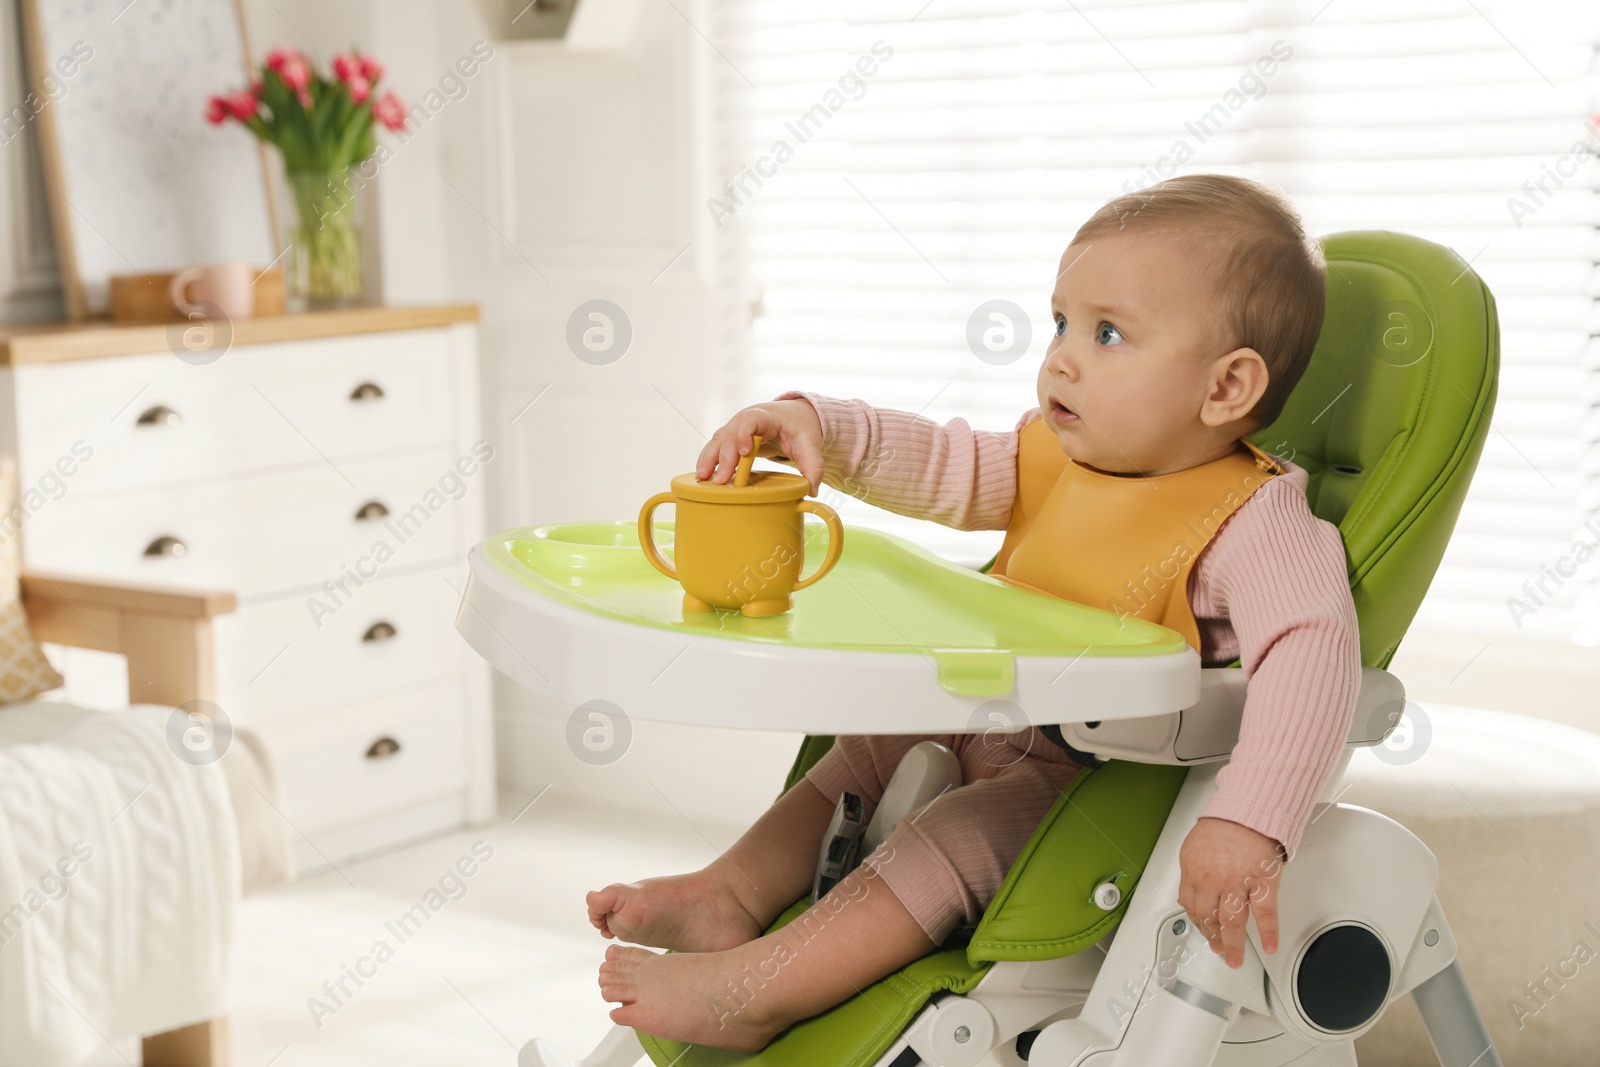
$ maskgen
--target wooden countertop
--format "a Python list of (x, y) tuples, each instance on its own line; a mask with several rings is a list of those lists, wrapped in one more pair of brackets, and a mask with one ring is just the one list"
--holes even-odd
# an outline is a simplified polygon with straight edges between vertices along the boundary
[[(0, 367), (162, 352), (169, 350), (168, 331), (180, 334), (192, 325), (183, 322), (119, 325), (103, 319), (79, 323), (51, 322), (0, 323)], [(361, 333), (428, 328), (479, 320), (478, 306), (472, 304), (402, 306), (365, 306), (323, 311), (313, 311), (241, 320), (233, 323), (232, 345), (290, 341)]]

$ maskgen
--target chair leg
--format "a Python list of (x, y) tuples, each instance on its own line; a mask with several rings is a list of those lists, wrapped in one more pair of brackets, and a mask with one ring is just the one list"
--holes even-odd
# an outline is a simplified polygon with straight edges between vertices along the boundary
[(1283, 1065), (1283, 1067), (1359, 1067), (1353, 1043), (1310, 1048), (1303, 1054)]
[(1237, 1016), (1235, 1006), (1201, 990), (1188, 986), (1180, 980), (1170, 990), (1158, 985), (1148, 992), (1131, 1021), (1116, 1055), (1116, 1063), (1137, 1067), (1142, 1064), (1163, 1064), (1172, 1067), (1212, 1067), (1221, 1048), (1223, 1035)]
[(188, 1026), (145, 1037), (142, 1042), (142, 1067), (229, 1067), (230, 1057), (228, 1017), (224, 1015)]
[(1412, 996), (1442, 1067), (1503, 1067), (1502, 1061), (1492, 1042), (1464, 976), (1458, 959), (1413, 989)]
[(580, 1061), (572, 1061), (541, 1040), (535, 1039), (528, 1041), (519, 1053), (517, 1067), (633, 1067), (645, 1054), (635, 1031), (630, 1027), (614, 1025), (602, 1039), (591, 1053)]

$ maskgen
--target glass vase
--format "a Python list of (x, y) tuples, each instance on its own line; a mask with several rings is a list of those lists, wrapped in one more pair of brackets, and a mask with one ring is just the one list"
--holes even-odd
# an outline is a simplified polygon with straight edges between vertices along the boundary
[(289, 247), (284, 259), (285, 285), (291, 306), (312, 311), (349, 306), (359, 302), (363, 288), (360, 232), (354, 221), (354, 185), (349, 167), (317, 167), (313, 168), (286, 168), (286, 186), (296, 216), (289, 221)]

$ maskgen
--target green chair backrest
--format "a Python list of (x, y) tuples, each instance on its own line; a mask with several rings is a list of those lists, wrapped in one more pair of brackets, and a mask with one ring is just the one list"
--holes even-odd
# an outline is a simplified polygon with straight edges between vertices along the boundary
[(1249, 437), (1255, 445), (1308, 469), (1308, 500), (1315, 515), (1337, 525), (1345, 544), (1351, 585), (1360, 624), (1363, 665), (1386, 667), (1420, 606), (1451, 535), (1486, 438), (1496, 396), (1499, 361), (1499, 329), (1494, 296), (1456, 252), (1414, 236), (1387, 231), (1351, 231), (1330, 235), (1321, 241), (1328, 264), (1326, 317), (1312, 361), (1276, 421)]

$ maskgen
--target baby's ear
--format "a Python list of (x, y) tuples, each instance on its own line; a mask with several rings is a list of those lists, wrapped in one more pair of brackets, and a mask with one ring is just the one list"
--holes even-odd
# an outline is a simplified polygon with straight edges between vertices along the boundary
[(1205, 403), (1211, 414), (1201, 416), (1209, 425), (1218, 426), (1247, 418), (1267, 389), (1268, 371), (1264, 359), (1251, 348), (1241, 347), (1219, 357), (1213, 367), (1214, 391)]

